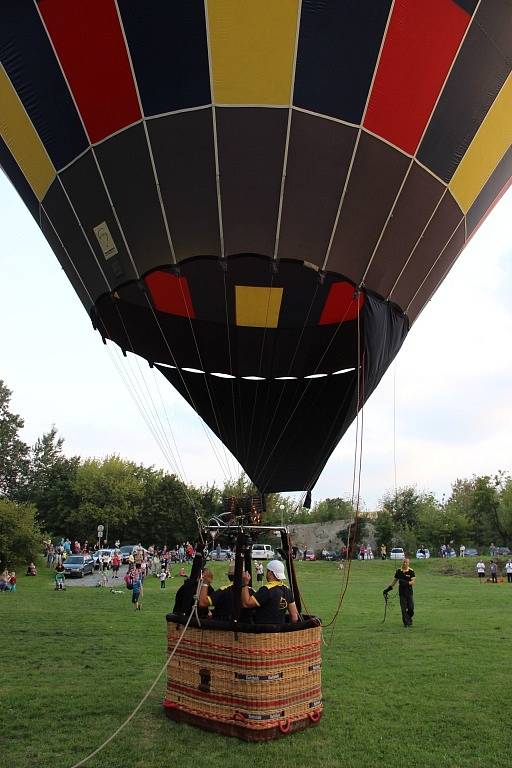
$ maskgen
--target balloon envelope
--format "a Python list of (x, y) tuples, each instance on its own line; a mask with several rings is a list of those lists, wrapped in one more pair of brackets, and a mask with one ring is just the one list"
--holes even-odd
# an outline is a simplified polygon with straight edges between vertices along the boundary
[(155, 364), (228, 446), (262, 492), (312, 488), (332, 450), (397, 353), (406, 334), (493, 203), (510, 183), (512, 164), (512, 80), (511, 76), (512, 24), (508, 0), (365, 1), (261, 0), (116, 1), (4, 0), (0, 10), (0, 164), (35, 217), (100, 334)]

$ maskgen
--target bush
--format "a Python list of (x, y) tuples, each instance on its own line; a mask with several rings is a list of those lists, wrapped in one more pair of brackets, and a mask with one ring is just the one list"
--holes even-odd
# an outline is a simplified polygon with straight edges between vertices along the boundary
[(19, 563), (27, 564), (35, 559), (41, 550), (42, 534), (38, 524), (35, 519), (37, 509), (31, 504), (20, 504), (4, 499), (0, 499), (0, 560), (1, 568), (10, 567)]

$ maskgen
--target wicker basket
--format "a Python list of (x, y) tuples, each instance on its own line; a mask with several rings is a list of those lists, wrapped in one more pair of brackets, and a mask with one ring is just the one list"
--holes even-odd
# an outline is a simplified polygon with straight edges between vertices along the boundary
[[(253, 628), (231, 630), (219, 622), (206, 621), (202, 627), (189, 626), (169, 666), (166, 699), (164, 703), (166, 714), (172, 719), (252, 741), (269, 740), (317, 723), (322, 713), (321, 674), (321, 628), (318, 621), (311, 620), (294, 626), (294, 631), (257, 631)], [(183, 631), (182, 621), (171, 613), (168, 619), (168, 652), (173, 650)]]

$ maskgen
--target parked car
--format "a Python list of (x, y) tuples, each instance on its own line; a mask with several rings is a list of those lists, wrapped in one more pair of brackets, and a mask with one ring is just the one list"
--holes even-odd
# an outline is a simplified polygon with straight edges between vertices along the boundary
[(405, 558), (405, 553), (403, 548), (399, 547), (395, 547), (390, 550), (390, 554), (389, 556), (391, 560), (404, 560)]
[(475, 557), (479, 555), (479, 553), (477, 549), (471, 548), (466, 548), (465, 551), (465, 557)]
[(100, 564), (103, 560), (103, 556), (106, 555), (108, 560), (107, 561), (107, 568), (110, 569), (112, 565), (112, 559), (115, 549), (109, 549), (101, 549), (94, 552), (92, 556), (94, 563), (94, 569), (99, 571)]
[(305, 551), (303, 558), (305, 560), (312, 561), (316, 560), (316, 556), (314, 551), (309, 549)]
[(499, 546), (497, 547), (496, 548), (496, 555), (501, 556), (507, 556), (511, 554), (511, 550), (508, 547), (504, 546)]
[(263, 559), (270, 560), (275, 557), (275, 553), (271, 545), (265, 544), (253, 544), (252, 546), (251, 555), (252, 559)]
[(121, 554), (121, 559), (123, 564), (128, 563), (128, 561), (130, 554), (132, 554), (133, 550), (137, 545), (133, 544), (133, 545), (129, 544), (131, 545), (124, 545), (119, 548), (120, 556)]
[(325, 549), (322, 553), (321, 558), (322, 559), (330, 561), (339, 560), (341, 556), (339, 552), (333, 551), (325, 551)]
[(221, 549), (215, 548), (217, 549), (212, 550), (210, 554), (210, 559), (217, 561), (225, 561), (231, 559), (231, 551), (226, 549)]
[(65, 576), (77, 575), (82, 578), (88, 574), (93, 574), (94, 568), (94, 560), (90, 555), (86, 554), (82, 555), (71, 555), (63, 562), (64, 572)]
[(417, 550), (416, 555), (416, 559), (427, 559), (431, 557), (429, 549), (422, 547)]

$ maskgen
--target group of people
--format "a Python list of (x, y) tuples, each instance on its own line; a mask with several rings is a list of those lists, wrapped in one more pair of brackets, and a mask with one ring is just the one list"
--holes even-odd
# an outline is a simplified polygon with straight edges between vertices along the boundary
[[(299, 616), (291, 589), (284, 583), (287, 579), (283, 562), (279, 560), (270, 560), (266, 567), (266, 583), (263, 584), (263, 567), (260, 562), (256, 567), (257, 582), (259, 586), (256, 590), (251, 587), (251, 575), (247, 572), (242, 573), (241, 604), (238, 619), (241, 623), (268, 624), (283, 624), (288, 620), (293, 623), (298, 622)], [(212, 618), (219, 621), (228, 622), (233, 621), (235, 610), (235, 596), (234, 587), (235, 567), (232, 563), (227, 571), (228, 584), (216, 589), (213, 586), (213, 573), (208, 568), (202, 572), (197, 603), (198, 615), (203, 618)], [(188, 615), (194, 606), (196, 595), (196, 585), (190, 577), (178, 590), (173, 611), (178, 614)]]
[(16, 575), (15, 571), (9, 571), (8, 569), (4, 569), (4, 571), (0, 575), (0, 591), (11, 592), (16, 591)]
[[(498, 583), (498, 577), (499, 565), (495, 560), (491, 560), (489, 564), (489, 569), (490, 581), (493, 583)], [(476, 565), (476, 569), (479, 580), (482, 581), (487, 578), (486, 569), (486, 565), (481, 558)], [(508, 583), (512, 583), (512, 556), (508, 558), (508, 559), (505, 565), (505, 571)]]

